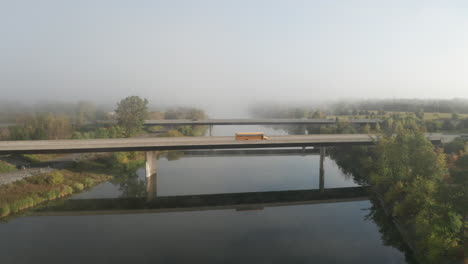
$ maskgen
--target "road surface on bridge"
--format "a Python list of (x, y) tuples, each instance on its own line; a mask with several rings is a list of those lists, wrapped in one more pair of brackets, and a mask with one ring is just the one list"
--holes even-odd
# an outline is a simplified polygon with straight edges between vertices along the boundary
[(141, 138), (105, 139), (75, 140), (46, 140), (24, 141), (0, 141), (0, 154), (29, 153), (62, 153), (85, 152), (103, 152), (126, 151), (166, 150), (189, 149), (217, 149), (240, 148), (258, 148), (302, 146), (317, 146), (332, 145), (355, 144), (373, 144), (373, 137), (366, 134), (341, 134), (339, 135), (306, 135), (284, 136), (272, 136), (267, 140), (235, 140), (233, 136), (213, 137), (163, 137)]
[[(212, 137), (162, 137), (140, 138), (102, 139), (76, 140), (45, 140), (23, 141), (0, 141), (0, 154), (17, 154), (40, 153), (68, 153), (101, 152), (136, 151), (167, 150), (211, 149), (259, 148), (288, 147), (321, 146), (360, 145), (367, 145), (374, 144), (377, 136), (365, 134), (323, 134), (321, 135), (301, 135), (279, 136), (270, 136), (268, 140), (235, 140), (234, 136)], [(435, 138), (429, 138), (433, 141), (440, 142), (440, 137)]]
[[(314, 125), (335, 124), (337, 119), (211, 119), (197, 120), (177, 119), (175, 120), (145, 120), (145, 125), (150, 126), (178, 125)], [(354, 119), (346, 121), (355, 124), (371, 124), (380, 123), (383, 121), (379, 119)]]

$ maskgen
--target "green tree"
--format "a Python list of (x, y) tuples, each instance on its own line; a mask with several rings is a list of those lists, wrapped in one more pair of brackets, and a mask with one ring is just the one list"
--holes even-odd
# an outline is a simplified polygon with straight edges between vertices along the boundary
[(137, 96), (129, 96), (119, 102), (116, 110), (115, 111), (117, 116), (118, 124), (123, 128), (125, 132), (125, 136), (128, 137), (142, 129), (144, 122), (148, 115), (148, 99), (143, 99)]

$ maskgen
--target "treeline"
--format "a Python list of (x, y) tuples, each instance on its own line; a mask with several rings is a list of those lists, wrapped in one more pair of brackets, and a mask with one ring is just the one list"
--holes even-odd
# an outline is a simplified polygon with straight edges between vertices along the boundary
[(468, 113), (468, 99), (374, 99), (372, 100), (365, 100), (352, 102), (344, 101), (336, 103), (331, 105), (331, 110), (337, 114), (348, 114), (353, 111), (378, 111), (376, 110), (392, 112), (417, 112), (421, 111), (431, 113)]
[(389, 112), (407, 112), (416, 113), (420, 112), (431, 113), (457, 113), (468, 114), (468, 99), (373, 99), (371, 100), (359, 100), (357, 101), (347, 100), (318, 105), (319, 104), (303, 105), (299, 106), (272, 104), (266, 103), (260, 104), (256, 104), (250, 108), (250, 113), (256, 116), (262, 116), (266, 118), (309, 118), (318, 110), (328, 115), (384, 115)]
[[(148, 100), (135, 96), (130, 96), (117, 103), (116, 109), (111, 112), (107, 112), (90, 102), (80, 102), (76, 104), (66, 104), (42, 105), (35, 108), (28, 108), (22, 109), (14, 106), (10, 111), (0, 107), (1, 112), (1, 116), (5, 117), (3, 120), (13, 121), (14, 124), (4, 127), (0, 127), (0, 140), (39, 140), (72, 139), (113, 138), (118, 138), (134, 136), (139, 133), (145, 133), (143, 124), (146, 119), (150, 118), (157, 119), (203, 119), (207, 117), (203, 110), (195, 108), (179, 108), (169, 109), (165, 111), (158, 111), (150, 112), (148, 108)], [(202, 127), (180, 126), (165, 134), (171, 136), (179, 136), (183, 135), (187, 136), (202, 135), (205, 131), (207, 127)], [(28, 112), (34, 109), (38, 112)]]
[(468, 223), (468, 156), (465, 151), (468, 147), (468, 143), (464, 142), (459, 148), (449, 150), (445, 153), (433, 146), (419, 130), (409, 129), (401, 129), (396, 136), (383, 136), (378, 142), (376, 148), (358, 147), (337, 148), (331, 151), (331, 156), (345, 172), (352, 173), (358, 183), (363, 184), (370, 184), (395, 222), (400, 226), (404, 236), (412, 247), (416, 256), (421, 263), (450, 263), (463, 257), (463, 250), (468, 241), (466, 235)]
[[(305, 133), (314, 134), (343, 133), (357, 133), (380, 132), (383, 130), (390, 130), (392, 131), (401, 126), (417, 127), (424, 132), (440, 132), (444, 131), (453, 132), (468, 132), (468, 117), (463, 117), (457, 113), (452, 113), (445, 118), (441, 118), (436, 115), (427, 116), (425, 112), (421, 110), (415, 112), (395, 113), (382, 110), (373, 111), (352, 109), (344, 104), (340, 106), (341, 109), (338, 115), (329, 109), (323, 108), (321, 109), (304, 107), (294, 107), (267, 105), (253, 107), (250, 110), (251, 115), (257, 118), (276, 118), (299, 119), (333, 119), (339, 121), (334, 125), (319, 125), (297, 126), (278, 126), (278, 128), (285, 130), (293, 134), (301, 134)], [(348, 121), (352, 119), (361, 119), (359, 118), (372, 119), (378, 119), (384, 121), (378, 125), (368, 125), (361, 127), (351, 125)]]

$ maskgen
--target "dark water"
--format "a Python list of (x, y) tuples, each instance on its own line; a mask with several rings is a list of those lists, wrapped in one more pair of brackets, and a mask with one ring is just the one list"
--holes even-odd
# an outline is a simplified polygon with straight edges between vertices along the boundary
[[(143, 212), (132, 214), (91, 215), (53, 216), (30, 216), (17, 218), (0, 225), (0, 263), (225, 263), (406, 263), (404, 253), (382, 242), (379, 227), (372, 219), (366, 220), (372, 205), (368, 199), (363, 201), (265, 207), (258, 210), (241, 211), (232, 209), (174, 212)], [(163, 158), (158, 161), (157, 196), (163, 196), (319, 189), (319, 155), (288, 156), (185, 157), (170, 161)], [(140, 170), (132, 177), (133, 184), (123, 184), (104, 183), (87, 192), (75, 196), (70, 199), (111, 198), (144, 193), (144, 171)], [(333, 161), (327, 158), (325, 162), (325, 188), (348, 187), (356, 186), (351, 175), (344, 175)]]

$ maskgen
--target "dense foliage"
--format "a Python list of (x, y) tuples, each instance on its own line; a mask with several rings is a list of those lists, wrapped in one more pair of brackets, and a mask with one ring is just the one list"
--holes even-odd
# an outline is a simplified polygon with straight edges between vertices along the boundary
[(397, 224), (402, 227), (403, 234), (414, 250), (415, 254), (421, 263), (441, 263), (458, 258), (467, 242), (466, 231), (468, 208), (468, 156), (463, 153), (453, 156), (447, 155), (432, 145), (422, 133), (413, 131), (409, 129), (403, 129), (395, 136), (383, 136), (378, 142), (376, 148), (360, 147), (350, 147), (333, 149), (329, 154), (345, 172), (352, 174), (356, 182), (363, 184), (369, 184), (383, 203)]
[(143, 99), (137, 96), (129, 96), (119, 102), (115, 111), (118, 123), (124, 130), (127, 137), (128, 137), (142, 129), (144, 122), (148, 115), (148, 99)]

